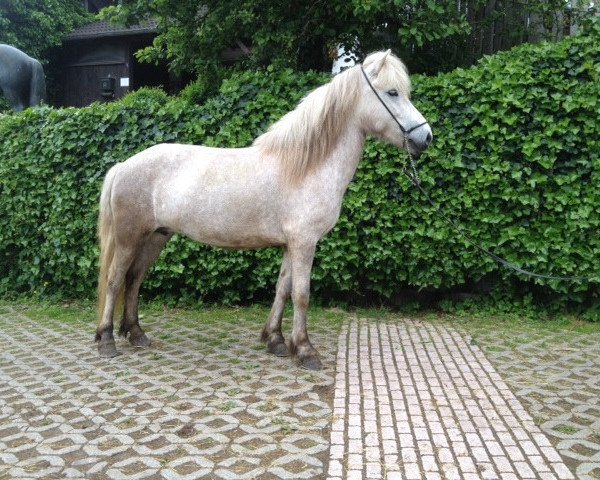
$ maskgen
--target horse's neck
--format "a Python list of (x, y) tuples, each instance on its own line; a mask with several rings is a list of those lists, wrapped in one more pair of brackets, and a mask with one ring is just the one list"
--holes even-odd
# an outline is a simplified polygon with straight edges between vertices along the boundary
[(355, 126), (349, 126), (344, 132), (337, 143), (337, 145), (324, 163), (324, 167), (321, 172), (325, 180), (335, 191), (336, 195), (343, 196), (347, 188), (355, 173), (364, 150), (365, 136), (364, 132), (359, 128)]

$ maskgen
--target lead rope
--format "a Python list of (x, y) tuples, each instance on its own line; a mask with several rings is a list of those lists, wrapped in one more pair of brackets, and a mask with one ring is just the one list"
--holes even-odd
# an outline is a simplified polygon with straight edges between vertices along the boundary
[(412, 183), (420, 189), (421, 187), (421, 182), (416, 166), (415, 162), (410, 151), (408, 141), (409, 141), (407, 132), (404, 132), (404, 144), (409, 157), (410, 165), (412, 172), (410, 175), (403, 166), (403, 171), (407, 176)]

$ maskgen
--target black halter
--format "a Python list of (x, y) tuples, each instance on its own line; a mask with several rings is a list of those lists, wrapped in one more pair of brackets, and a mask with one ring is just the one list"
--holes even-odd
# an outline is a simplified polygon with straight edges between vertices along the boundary
[(373, 86), (364, 70), (361, 65), (361, 70), (364, 77), (367, 83), (380, 102), (384, 107), (396, 123), (406, 138), (410, 133), (424, 125), (428, 124), (427, 120), (415, 126), (414, 126), (409, 129), (405, 129), (402, 125), (397, 119), (393, 113), (380, 96), (376, 90)]

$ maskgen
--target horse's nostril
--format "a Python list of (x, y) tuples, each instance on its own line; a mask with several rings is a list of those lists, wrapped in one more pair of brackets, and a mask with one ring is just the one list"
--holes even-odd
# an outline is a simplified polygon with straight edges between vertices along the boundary
[(429, 132), (426, 137), (425, 140), (425, 144), (428, 146), (432, 141), (433, 137), (431, 132)]

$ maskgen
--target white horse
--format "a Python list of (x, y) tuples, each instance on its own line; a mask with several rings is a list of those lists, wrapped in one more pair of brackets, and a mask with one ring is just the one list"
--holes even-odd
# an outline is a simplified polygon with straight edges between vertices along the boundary
[[(117, 355), (113, 334), (113, 316), (120, 292), (124, 292), (124, 313), (119, 332), (135, 346), (146, 347), (151, 343), (137, 322), (138, 292), (145, 274), (173, 233), (180, 233), (205, 244), (229, 248), (255, 248), (277, 246), (283, 247), (283, 259), (274, 302), (261, 336), (269, 351), (279, 356), (295, 355), (304, 368), (321, 369), (318, 352), (310, 343), (306, 327), (311, 267), (317, 243), (337, 222), (345, 192), (361, 158), (366, 136), (372, 134), (416, 155), (423, 151), (432, 141), (431, 128), (410, 100), (410, 81), (404, 64), (389, 51), (370, 54), (361, 65), (348, 69), (306, 96), (296, 109), (287, 114), (247, 148), (223, 149), (177, 144), (161, 144), (150, 148), (111, 168), (104, 181), (100, 200), (99, 233), (101, 248), (101, 264), (99, 276), (99, 319), (96, 335), (100, 355), (107, 358)], [(288, 351), (281, 328), (284, 306), (290, 295), (294, 306), (293, 325)]]

